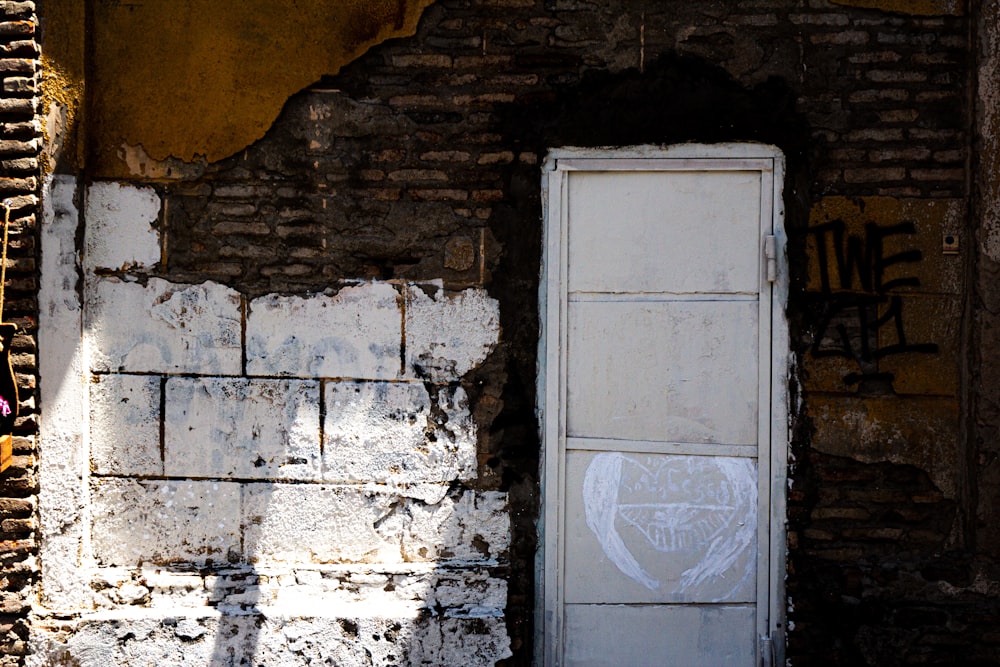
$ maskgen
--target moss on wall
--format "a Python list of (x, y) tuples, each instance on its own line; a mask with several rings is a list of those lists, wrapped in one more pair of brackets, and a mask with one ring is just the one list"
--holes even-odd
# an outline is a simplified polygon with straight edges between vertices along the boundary
[(78, 129), (82, 115), (82, 105), (84, 97), (85, 9), (84, 3), (79, 0), (47, 0), (41, 9), (45, 12), (42, 38), (46, 41), (45, 52), (42, 58), (42, 71), (40, 83), (43, 105), (42, 114), (45, 119), (45, 154), (47, 158), (46, 169), (57, 171), (70, 171), (81, 163), (83, 146), (78, 140)]

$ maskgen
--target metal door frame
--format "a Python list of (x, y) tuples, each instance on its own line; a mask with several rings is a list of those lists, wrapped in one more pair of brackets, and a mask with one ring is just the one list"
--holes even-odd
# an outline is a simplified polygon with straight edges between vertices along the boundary
[[(758, 517), (757, 664), (764, 658), (773, 664), (783, 664), (785, 625), (786, 482), (789, 433), (788, 420), (788, 388), (791, 359), (785, 311), (789, 284), (782, 193), (784, 174), (784, 157), (777, 147), (750, 143), (708, 145), (686, 144), (663, 148), (648, 146), (591, 149), (565, 148), (551, 150), (543, 163), (542, 182), (543, 228), (543, 255), (539, 291), (540, 329), (538, 360), (537, 411), (541, 434), (541, 509), (536, 574), (535, 664), (550, 666), (560, 665), (563, 632), (563, 594), (561, 558), (564, 540), (558, 501), (565, 493), (565, 443), (566, 369), (567, 295), (568, 244), (567, 239), (567, 174), (574, 171), (690, 171), (751, 170), (761, 172), (760, 293), (759, 345), (758, 492), (760, 512)], [(765, 253), (777, 259), (769, 268)], [(771, 248), (766, 237), (773, 237)]]

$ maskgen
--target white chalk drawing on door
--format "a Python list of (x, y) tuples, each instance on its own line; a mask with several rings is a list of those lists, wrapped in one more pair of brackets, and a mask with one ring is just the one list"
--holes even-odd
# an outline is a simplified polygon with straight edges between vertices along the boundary
[(717, 578), (732, 578), (731, 592), (737, 590), (755, 573), (755, 558), (744, 558), (743, 572), (728, 572), (754, 546), (757, 508), (756, 471), (752, 460), (743, 458), (703, 456), (647, 455), (636, 458), (615, 452), (598, 453), (588, 466), (583, 483), (583, 496), (587, 525), (596, 537), (609, 560), (624, 574), (650, 590), (657, 590), (662, 582), (647, 572), (629, 549), (619, 530), (637, 530), (657, 552), (668, 553), (701, 551), (697, 563), (684, 571), (676, 585), (678, 593)]

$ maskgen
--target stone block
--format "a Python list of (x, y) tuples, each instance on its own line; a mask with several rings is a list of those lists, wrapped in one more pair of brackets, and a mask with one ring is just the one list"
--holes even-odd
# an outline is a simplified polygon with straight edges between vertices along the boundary
[(152, 277), (146, 285), (122, 281), (116, 278), (95, 278), (88, 286), (85, 326), (92, 353), (91, 369), (98, 372), (125, 372), (239, 374), (241, 366), (241, 329), (240, 294), (230, 288), (211, 282), (194, 285), (176, 284)]
[(161, 204), (159, 196), (152, 188), (129, 185), (113, 182), (96, 182), (89, 187), (86, 200), (85, 219), (85, 247), (84, 260), (86, 268), (91, 271), (97, 268), (120, 269), (142, 268), (151, 267), (160, 261), (159, 235), (155, 227), (158, 220)]
[(435, 503), (405, 497), (388, 487), (320, 485), (252, 484), (245, 486), (243, 512), (245, 558), (249, 562), (265, 564), (288, 563), (393, 563), (449, 560), (458, 561), (496, 562), (509, 548), (509, 520), (505, 493), (466, 491), (456, 496), (444, 495)]
[(92, 481), (92, 508), (93, 522), (91, 536), (94, 557), (100, 565), (134, 565), (142, 563), (171, 563), (200, 564), (233, 562), (240, 558), (239, 518), (240, 514), (240, 486), (233, 483), (205, 481), (142, 481), (106, 478)]
[(399, 376), (402, 334), (402, 319), (397, 290), (387, 283), (368, 283), (344, 288), (336, 296), (316, 295), (307, 297), (270, 295), (251, 300), (247, 321), (247, 372), (252, 375), (373, 379), (391, 379)]
[(367, 383), (328, 383), (325, 387), (325, 406), (323, 472), (324, 479), (335, 481), (367, 481), (397, 484), (406, 484), (467, 479), (475, 475), (476, 427), (470, 416), (467, 398), (462, 388), (436, 387), (432, 397), (423, 384), (371, 382)]
[(333, 613), (302, 615), (263, 613), (220, 614), (209, 609), (164, 616), (137, 611), (127, 614), (96, 616), (79, 621), (68, 640), (52, 629), (33, 630), (31, 654), (26, 658), (27, 667), (41, 667), (54, 664), (71, 664), (81, 667), (134, 667), (150, 665), (181, 667), (188, 665), (337, 665), (343, 667), (382, 666), (461, 665), (465, 667), (487, 667), (511, 655), (504, 618), (445, 618), (428, 615), (418, 616), (413, 609), (375, 609), (357, 605)]
[[(376, 611), (354, 607), (335, 617), (325, 615), (300, 617), (271, 615), (247, 618), (244, 623), (246, 630), (233, 633), (240, 636), (248, 664), (334, 664), (349, 667), (368, 665), (437, 665), (490, 666), (510, 655), (508, 638), (503, 618), (474, 619), (422, 617), (393, 607)], [(237, 617), (224, 618), (224, 622), (239, 622)]]
[(398, 529), (383, 526), (383, 521), (402, 501), (398, 496), (382, 493), (367, 493), (358, 486), (304, 485), (249, 483), (244, 488), (243, 520), (244, 530), (244, 557), (250, 563), (331, 563), (354, 562), (397, 562), (401, 561)]
[(243, 478), (318, 479), (320, 467), (319, 382), (233, 378), (169, 378), (165, 387), (164, 467), (168, 476)]
[(411, 500), (406, 505), (406, 520), (403, 527), (402, 549), (407, 561), (496, 561), (504, 556), (510, 545), (510, 521), (506, 494), (499, 492), (481, 492), (467, 491), (457, 496), (450, 495), (435, 504)]
[(432, 297), (416, 286), (407, 288), (406, 315), (406, 373), (408, 377), (445, 381), (459, 379), (483, 361), (498, 342), (500, 331), (499, 304), (482, 289), (470, 289), (448, 295), (441, 289)]
[(163, 475), (163, 470), (160, 449), (160, 404), (161, 378), (156, 376), (108, 374), (94, 376), (90, 385), (90, 442), (91, 468), (94, 473), (109, 475), (142, 476)]
[(348, 667), (367, 665), (411, 665), (406, 659), (412, 634), (425, 629), (418, 626), (416, 617), (395, 617), (392, 609), (386, 609), (382, 613), (365, 617), (353, 617), (349, 609), (342, 619), (309, 617), (305, 618), (269, 617), (261, 624), (258, 640), (252, 650), (250, 664), (333, 664)]

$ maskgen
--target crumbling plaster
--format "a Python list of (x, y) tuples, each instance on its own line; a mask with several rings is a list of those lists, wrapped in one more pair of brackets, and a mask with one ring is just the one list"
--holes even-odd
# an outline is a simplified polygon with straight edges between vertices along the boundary
[[(504, 619), (507, 583), (499, 574), (510, 547), (509, 501), (505, 492), (472, 490), (459, 483), (476, 478), (477, 428), (461, 378), (485, 361), (500, 337), (498, 303), (478, 287), (447, 294), (434, 283), (350, 281), (337, 292), (250, 298), (218, 283), (175, 283), (150, 275), (160, 259), (160, 197), (150, 188), (101, 181), (87, 187), (84, 212), (76, 210), (76, 179), (57, 175), (49, 180), (42, 230), (47, 281), (41, 300), (44, 392), (49, 417), (42, 429), (41, 604), (36, 610), (31, 664), (185, 664), (240, 652), (248, 662), (294, 664), (308, 658), (357, 665), (375, 656), (377, 664), (490, 664), (511, 654)], [(86, 221), (82, 257), (75, 248), (79, 218)], [(358, 627), (374, 630), (358, 640)]]
[[(85, 141), (87, 166), (97, 175), (119, 177), (171, 177), (191, 170), (183, 163), (215, 161), (235, 153), (264, 135), (290, 95), (325, 76), (330, 75), (377, 43), (414, 33), (420, 16), (432, 0), (348, 0), (337, 2), (278, 0), (178, 0), (169, 3), (115, 2), (96, 0), (49, 0), (44, 11), (49, 78), (47, 98), (76, 113), (86, 76)], [(61, 99), (61, 91), (69, 91), (69, 99)]]

